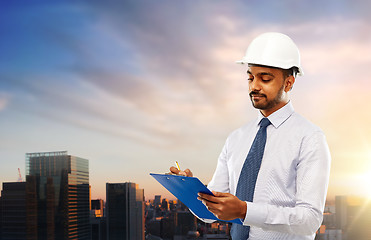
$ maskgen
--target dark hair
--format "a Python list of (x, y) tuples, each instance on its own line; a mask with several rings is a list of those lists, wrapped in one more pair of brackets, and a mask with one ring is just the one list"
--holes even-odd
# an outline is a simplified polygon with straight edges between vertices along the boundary
[(283, 77), (285, 79), (290, 76), (292, 76), (296, 77), (296, 76), (299, 71), (300, 70), (296, 67), (295, 66), (288, 69), (281, 69), (283, 68), (269, 66), (256, 64), (248, 64), (248, 66), (265, 67), (271, 68), (278, 69), (282, 71)]
[(292, 76), (296, 77), (296, 76), (299, 71), (300, 70), (296, 67), (292, 67), (288, 69), (282, 69), (283, 77), (285, 79), (290, 76)]

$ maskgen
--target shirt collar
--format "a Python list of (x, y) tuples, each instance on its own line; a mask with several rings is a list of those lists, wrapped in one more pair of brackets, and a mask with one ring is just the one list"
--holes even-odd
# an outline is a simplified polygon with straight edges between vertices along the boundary
[[(270, 115), (269, 114), (268, 118), (274, 127), (277, 128), (284, 122), (293, 114), (294, 110), (293, 106), (292, 105), (290, 100), (286, 105), (276, 111)], [(260, 122), (263, 117), (264, 119), (264, 115), (259, 111), (259, 112), (256, 124), (258, 125)]]

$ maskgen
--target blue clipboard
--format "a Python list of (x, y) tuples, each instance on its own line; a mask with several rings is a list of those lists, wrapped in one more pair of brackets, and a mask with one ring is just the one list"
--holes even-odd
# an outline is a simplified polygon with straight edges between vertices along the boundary
[[(202, 202), (197, 199), (199, 192), (208, 194), (213, 195), (211, 191), (197, 178), (166, 174), (159, 174), (149, 173), (153, 177), (171, 193), (178, 199), (183, 203), (195, 214), (200, 218), (222, 221), (226, 221), (218, 219), (213, 213), (208, 210)], [(225, 222), (230, 222), (240, 224), (242, 225), (242, 221), (238, 218), (236, 219), (227, 221)]]

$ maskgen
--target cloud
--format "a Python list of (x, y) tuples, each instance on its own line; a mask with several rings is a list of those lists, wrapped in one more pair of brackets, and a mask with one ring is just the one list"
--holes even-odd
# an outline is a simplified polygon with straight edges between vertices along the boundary
[[(122, 68), (112, 68), (113, 60), (120, 59), (120, 55), (113, 59), (109, 57), (100, 58), (107, 50), (111, 52), (110, 48), (99, 46), (92, 51), (73, 51), (73, 49), (93, 49), (87, 43), (76, 40), (70, 40), (64, 47), (70, 52), (74, 52), (78, 61), (74, 62), (68, 70), (73, 74), (77, 74), (80, 82), (93, 85), (110, 95), (130, 103), (136, 109), (130, 109), (143, 113), (150, 126), (162, 132), (184, 134), (185, 129), (192, 129), (196, 127), (204, 127), (212, 124), (216, 125), (226, 121), (221, 116), (230, 115), (231, 111), (227, 108), (233, 104), (226, 88), (237, 88), (240, 84), (225, 85), (225, 80), (231, 79), (224, 68), (219, 67), (226, 61), (227, 56), (225, 52), (222, 56), (215, 56), (214, 51), (220, 48), (220, 40), (210, 41), (205, 34), (201, 34), (203, 39), (195, 40), (193, 36), (186, 32), (192, 27), (187, 23), (187, 16), (179, 17), (176, 26), (168, 26), (164, 23), (140, 20), (141, 24), (131, 27), (132, 22), (119, 20), (129, 17), (121, 13), (117, 16), (111, 13), (100, 17), (91, 30), (95, 36), (104, 36), (109, 41), (102, 44), (114, 47), (116, 51), (121, 53)], [(218, 23), (219, 27), (218, 31), (231, 30), (232, 24), (222, 19)], [(130, 55), (136, 63), (127, 63), (127, 58), (124, 54), (128, 45), (132, 47)], [(215, 30), (214, 22), (210, 22), (203, 28)], [(152, 25), (165, 27), (167, 30), (153, 30)], [(62, 99), (61, 104), (73, 103)], [(170, 31), (178, 29), (187, 29), (183, 31)], [(202, 43), (199, 48), (193, 44)], [(203, 32), (202, 26), (198, 31)], [(101, 109), (98, 111), (105, 111), (108, 109)], [(53, 94), (53, 98), (59, 95)], [(85, 91), (84, 96), (89, 93)], [(220, 38), (224, 38), (221, 33)]]
[[(83, 35), (73, 36), (66, 27), (44, 30), (45, 37), (53, 44), (64, 50), (74, 61), (68, 63), (62, 62), (53, 77), (48, 73), (30, 75), (16, 81), (25, 88), (26, 95), (33, 97), (38, 104), (47, 106), (43, 109), (35, 104), (33, 110), (55, 119), (60, 119), (71, 124), (121, 136), (126, 136), (138, 140), (158, 142), (172, 142), (189, 144), (198, 132), (208, 135), (219, 131), (220, 126), (226, 126), (219, 132), (225, 134), (226, 129), (231, 129), (243, 123), (245, 118), (230, 117), (241, 115), (241, 110), (250, 117), (254, 117), (247, 95), (247, 85), (244, 81), (244, 67), (236, 65), (234, 61), (242, 57), (249, 41), (259, 33), (267, 31), (284, 31), (294, 38), (302, 49), (303, 63), (309, 76), (315, 77), (310, 83), (320, 84), (322, 76), (330, 75), (350, 57), (352, 53), (361, 51), (360, 38), (351, 38), (343, 31), (339, 31), (339, 25), (344, 29), (362, 29), (367, 26), (358, 21), (349, 22), (337, 20), (336, 24), (324, 22), (320, 19), (314, 22), (301, 22), (295, 25), (285, 23), (265, 24), (248, 28), (241, 28), (243, 24), (227, 17), (226, 12), (236, 10), (225, 8), (223, 12), (220, 5), (213, 6), (207, 13), (186, 3), (180, 6), (173, 3), (165, 7), (151, 2), (145, 7), (125, 2), (109, 6), (93, 5), (83, 10), (84, 14), (88, 14), (94, 20), (89, 24), (78, 25), (82, 28)], [(357, 54), (354, 64), (366, 63), (368, 56)], [(67, 117), (60, 113), (60, 109), (69, 112), (71, 117)], [(363, 50), (367, 44), (363, 41)]]
[[(59, 29), (45, 24), (43, 32), (44, 40), (66, 54), (66, 58), (53, 58), (57, 67), (54, 71), (50, 69), (35, 69), (41, 72), (18, 76), (10, 85), (35, 101), (33, 107), (17, 105), (21, 108), (28, 108), (56, 119), (64, 119), (72, 125), (73, 117), (69, 120), (57, 111), (62, 109), (85, 120), (75, 123), (79, 126), (88, 126), (92, 129), (142, 138), (146, 135), (159, 139), (185, 139), (189, 143), (197, 130), (209, 135), (223, 126), (228, 130), (243, 123), (243, 119), (230, 117), (240, 115), (241, 108), (247, 118), (254, 117), (247, 95), (247, 85), (244, 81), (244, 66), (235, 65), (234, 61), (241, 58), (250, 41), (257, 35), (266, 31), (282, 31), (292, 36), (301, 49), (306, 76), (302, 80), (298, 79), (296, 91), (300, 93), (305, 102), (310, 98), (304, 90), (308, 86), (314, 89), (319, 86), (348, 81), (346, 76), (351, 76), (353, 67), (369, 65), (370, 57), (364, 53), (369, 49), (369, 26), (359, 19), (349, 21), (340, 17), (330, 15), (328, 19), (320, 18), (309, 21), (302, 20), (294, 24), (283, 21), (275, 23), (263, 21), (260, 25), (254, 26), (252, 17), (239, 12), (230, 17), (242, 3), (233, 6), (218, 4), (201, 3), (198, 7), (188, 3), (163, 5), (150, 2), (144, 5), (127, 2), (118, 2), (113, 5), (103, 5), (99, 3), (77, 6), (74, 14), (79, 11), (92, 21), (79, 21), (76, 27), (81, 34), (75, 36), (76, 30), (71, 26), (61, 24)], [(361, 76), (351, 80), (355, 83), (367, 83)], [(36, 104), (47, 105), (44, 109)], [(105, 125), (113, 127), (101, 127)]]
[(2, 92), (0, 92), (0, 112), (5, 110), (9, 103), (10, 99), (10, 98), (9, 94)]

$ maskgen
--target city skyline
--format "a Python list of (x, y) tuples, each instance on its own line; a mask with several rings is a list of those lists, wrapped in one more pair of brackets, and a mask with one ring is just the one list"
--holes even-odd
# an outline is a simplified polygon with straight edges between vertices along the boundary
[[(169, 200), (157, 194), (153, 200), (144, 200), (144, 189), (140, 189), (138, 184), (129, 182), (121, 183), (106, 183), (106, 201), (99, 199), (91, 199), (89, 180), (89, 160), (70, 155), (65, 150), (56, 152), (26, 153), (27, 180), (23, 183), (21, 176), (18, 182), (6, 182), (2, 184), (3, 188), (0, 199), (0, 239), (19, 239), (23, 238), (38, 239), (60, 239), (64, 238), (75, 239), (118, 239), (208, 239), (229, 239), (230, 224), (222, 221), (206, 224), (196, 218), (180, 200)], [(367, 227), (371, 221), (371, 200), (348, 196), (336, 196), (335, 201), (327, 202), (323, 214), (323, 221), (316, 234), (315, 240), (329, 239), (369, 239), (371, 232)]]
[[(363, 202), (369, 203), (371, 199), (368, 195), (342, 194), (340, 194), (326, 199), (326, 200), (330, 205), (334, 203), (335, 199), (335, 197), (347, 197), (348, 199), (348, 203), (352, 205), (359, 205), (361, 201), (365, 201)], [(145, 198), (145, 201), (156, 201), (156, 198), (160, 197), (165, 199), (179, 201), (179, 199), (174, 196), (159, 183), (160, 185), (163, 189), (165, 193), (164, 195), (160, 195), (162, 194), (158, 192), (153, 192), (153, 196)], [(41, 155), (68, 154), (68, 151), (53, 151), (55, 152), (50, 152), (26, 153), (26, 162), (29, 161), (29, 156), (38, 155), (43, 156)], [(26, 175), (18, 175), (18, 179), (13, 181), (5, 181), (1, 183), (9, 183), (26, 182), (26, 179), (28, 175), (26, 169)], [(131, 181), (126, 181), (124, 180), (120, 182), (106, 182), (105, 185), (107, 188), (107, 185), (112, 184), (124, 184), (122, 183), (128, 184), (135, 183)], [(106, 196), (100, 197), (102, 196), (97, 196), (99, 197), (93, 197), (90, 199), (99, 199), (104, 201), (105, 203), (106, 199)], [(143, 195), (145, 195), (144, 187), (143, 190)], [(91, 190), (90, 194), (94, 194)], [(92, 188), (91, 184), (89, 188)], [(27, 169), (27, 166), (24, 167)], [(139, 184), (135, 184), (138, 185), (139, 187)], [(106, 192), (106, 187), (105, 190)]]
[(104, 5), (98, 2), (50, 3), (45, 1), (0, 3), (0, 164), (0, 182), (16, 182), (19, 167), (25, 180), (25, 153), (64, 151), (90, 160), (90, 175), (93, 199), (105, 199), (105, 183), (134, 182), (143, 188), (147, 200), (156, 195), (173, 198), (164, 188), (149, 176), (149, 172), (164, 173), (178, 160), (181, 168), (190, 168), (206, 185), (213, 175), (218, 156), (229, 133), (257, 116), (257, 111), (251, 107), (246, 79), (246, 68), (233, 62), (242, 57), (250, 41), (261, 32), (278, 31), (291, 35), (301, 51), (304, 76), (297, 78), (291, 97), (295, 110), (323, 129), (328, 141), (332, 157), (332, 164), (328, 197), (332, 198), (336, 195), (358, 195), (371, 198), (371, 188), (366, 183), (371, 180), (371, 129), (366, 127), (371, 118), (367, 104), (370, 100), (371, 82), (363, 70), (371, 66), (371, 36), (370, 17), (367, 11), (371, 6), (368, 1), (337, 1), (299, 3), (288, 1), (251, 2), (237, 1), (230, 3), (210, 1), (194, 2), (164, 1), (160, 4), (152, 1), (121, 2)]

